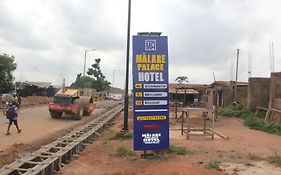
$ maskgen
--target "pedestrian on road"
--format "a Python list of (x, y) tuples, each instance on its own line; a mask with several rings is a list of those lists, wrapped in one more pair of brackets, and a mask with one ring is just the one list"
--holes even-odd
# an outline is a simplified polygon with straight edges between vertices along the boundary
[(18, 95), (15, 93), (14, 93), (12, 98), (12, 102), (15, 102), (16, 106), (19, 108), (20, 103)]
[(10, 131), (9, 133), (11, 125), (14, 124), (16, 127), (19, 134), (21, 131), (21, 129), (19, 128), (17, 120), (18, 116), (18, 110), (17, 103), (14, 101), (8, 104), (8, 110), (6, 112), (7, 119), (9, 119), (9, 124), (8, 126), (6, 135), (10, 135)]

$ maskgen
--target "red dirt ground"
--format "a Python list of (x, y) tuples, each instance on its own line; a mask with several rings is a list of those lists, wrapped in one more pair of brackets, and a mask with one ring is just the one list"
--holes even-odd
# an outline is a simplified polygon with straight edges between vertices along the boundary
[[(177, 155), (176, 154), (168, 155), (165, 159), (149, 160), (141, 158), (141, 152), (137, 152), (135, 156), (116, 156), (116, 149), (119, 147), (125, 147), (132, 150), (133, 145), (132, 140), (107, 140), (106, 137), (111, 134), (119, 132), (122, 127), (123, 118), (121, 113), (119, 117), (115, 122), (112, 128), (105, 132), (102, 137), (97, 140), (83, 151), (78, 159), (73, 161), (62, 169), (61, 174), (66, 175), (84, 175), (88, 174), (103, 175), (154, 175), (209, 175), (228, 174), (235, 175), (239, 174), (248, 175), (265, 175), (264, 172), (267, 172), (273, 175), (280, 175), (281, 169), (267, 163), (266, 159), (274, 154), (281, 155), (281, 150), (280, 145), (281, 141), (281, 137), (259, 131), (251, 130), (244, 126), (241, 119), (233, 118), (220, 118), (216, 123), (216, 130), (231, 138), (227, 140), (217, 137), (213, 140), (205, 136), (192, 135), (188, 141), (185, 136), (181, 135), (179, 130), (170, 130), (170, 144), (176, 146), (182, 146), (193, 153), (187, 156)], [(212, 160), (222, 161), (225, 172), (205, 169), (206, 165)], [(177, 123), (175, 119), (170, 119), (170, 128), (180, 128), (180, 123)], [(194, 125), (199, 126), (200, 120), (192, 118)], [(259, 160), (263, 160), (262, 167), (259, 166), (257, 160), (253, 160), (252, 157)], [(132, 119), (130, 117), (129, 126), (132, 130)], [(251, 172), (246, 169), (253, 169)], [(132, 116), (132, 110), (129, 115)]]

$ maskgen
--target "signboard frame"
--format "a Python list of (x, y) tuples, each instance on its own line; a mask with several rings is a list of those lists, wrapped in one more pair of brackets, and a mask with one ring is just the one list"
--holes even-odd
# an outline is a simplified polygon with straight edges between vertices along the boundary
[(132, 65), (133, 73), (133, 94), (134, 112), (133, 116), (134, 120), (134, 150), (163, 150), (169, 148), (169, 90), (168, 51), (168, 36), (135, 35), (133, 38), (133, 67)]

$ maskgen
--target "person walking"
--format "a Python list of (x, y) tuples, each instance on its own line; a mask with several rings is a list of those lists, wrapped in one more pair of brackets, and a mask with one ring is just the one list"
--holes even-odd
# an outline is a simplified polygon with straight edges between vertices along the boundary
[(18, 118), (18, 110), (17, 103), (14, 101), (8, 104), (8, 110), (6, 112), (7, 119), (9, 119), (9, 124), (8, 126), (6, 135), (10, 135), (10, 128), (13, 123), (16, 127), (19, 134), (21, 131), (20, 127), (19, 129), (17, 118)]

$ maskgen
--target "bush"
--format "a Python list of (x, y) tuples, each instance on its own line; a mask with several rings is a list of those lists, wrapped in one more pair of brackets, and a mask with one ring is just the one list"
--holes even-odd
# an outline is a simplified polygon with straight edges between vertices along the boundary
[(118, 134), (117, 132), (115, 139), (123, 140), (132, 139), (133, 137), (133, 133), (131, 132), (119, 132)]
[(216, 160), (212, 160), (205, 166), (209, 169), (213, 169), (218, 170), (221, 163), (222, 162), (220, 162)]
[(223, 116), (234, 117), (246, 117), (244, 116), (249, 114), (249, 112), (242, 106), (244, 105), (238, 104), (234, 104), (230, 105), (224, 108), (219, 110), (219, 114)]
[(219, 114), (223, 116), (237, 117), (241, 117), (245, 119), (244, 121), (244, 125), (248, 126), (249, 128), (264, 131), (273, 134), (281, 135), (281, 126), (280, 124), (276, 124), (268, 123), (264, 122), (264, 118), (266, 113), (264, 112), (259, 113), (256, 117), (255, 114), (255, 113), (249, 111), (240, 104), (236, 104), (236, 105), (233, 104), (219, 110)]
[(104, 137), (106, 138), (103, 139), (108, 140), (125, 140), (132, 139), (133, 135), (133, 133), (131, 132), (122, 132), (115, 134), (116, 133), (111, 133)]
[(134, 156), (135, 154), (135, 152), (131, 151), (133, 150), (128, 149), (125, 147), (118, 147), (116, 151), (116, 156)]
[(252, 129), (259, 130), (273, 134), (280, 135), (281, 135), (281, 126), (280, 124), (268, 123), (264, 122), (264, 120), (260, 118), (251, 116), (247, 116), (244, 121), (244, 124), (250, 128)]
[(277, 154), (276, 152), (273, 156), (269, 157), (269, 162), (278, 166), (281, 167), (281, 156), (277, 155)]
[(175, 153), (179, 155), (184, 155), (193, 154), (191, 152), (187, 151), (185, 147), (178, 147), (171, 145), (168, 147), (167, 153)]

